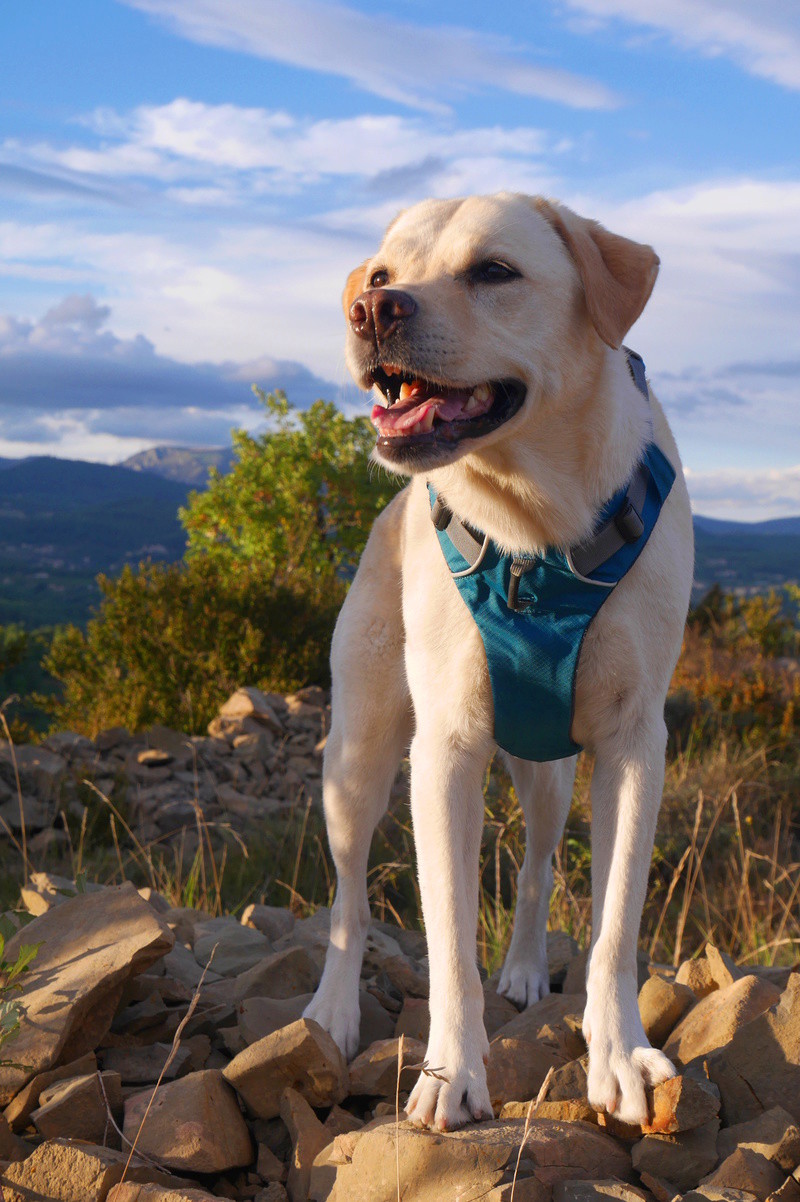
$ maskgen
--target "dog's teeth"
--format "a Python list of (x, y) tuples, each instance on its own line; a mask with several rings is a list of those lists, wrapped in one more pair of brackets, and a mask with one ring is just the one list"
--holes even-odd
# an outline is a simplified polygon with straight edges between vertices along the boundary
[(418, 429), (424, 432), (429, 431), (433, 428), (435, 413), (433, 408), (430, 408), (423, 419), (418, 424)]
[(465, 404), (464, 409), (465, 413), (469, 414), (475, 411), (479, 406), (480, 402), (474, 393)]
[(484, 402), (489, 398), (490, 394), (489, 388), (486, 384), (482, 384), (473, 390), (472, 398), (478, 402)]
[(401, 400), (407, 399), (412, 393), (412, 385), (405, 381), (400, 385), (399, 398)]

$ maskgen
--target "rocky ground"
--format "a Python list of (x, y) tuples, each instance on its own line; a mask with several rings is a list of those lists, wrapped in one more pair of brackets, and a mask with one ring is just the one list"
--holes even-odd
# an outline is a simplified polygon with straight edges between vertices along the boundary
[[(430, 1133), (403, 1122), (402, 1106), (424, 1060), (428, 1016), (426, 951), (421, 935), (382, 923), (371, 925), (362, 978), (362, 1036), (359, 1054), (348, 1066), (325, 1031), (299, 1016), (320, 979), (330, 912), (297, 921), (288, 910), (252, 905), (238, 921), (170, 907), (160, 895), (126, 884), (77, 894), (70, 882), (36, 873), (22, 895), (32, 919), (6, 943), (5, 960), (14, 963), (22, 943), (41, 945), (18, 994), (23, 1016), (0, 1071), (0, 1180), (3, 1202), (190, 1202), (217, 1198), (304, 1202), (450, 1202), (583, 1202), (601, 1195), (619, 1199), (800, 1200), (800, 973), (782, 969), (744, 973), (713, 947), (676, 971), (642, 962), (640, 1005), (647, 1032), (680, 1066), (680, 1075), (651, 1093), (652, 1120), (645, 1129), (625, 1128), (590, 1108), (586, 1099), (586, 1051), (580, 1032), (584, 959), (569, 936), (555, 931), (549, 937), (552, 995), (521, 1013), (485, 983), (490, 1087), (498, 1119), (449, 1134)], [(395, 1106), (400, 1035), (404, 1037), (398, 1113)], [(19, 925), (20, 912), (9, 912), (4, 922)]]
[[(39, 945), (18, 992), (4, 995), (19, 1006), (20, 1028), (0, 1049), (0, 1202), (208, 1202), (224, 1198), (276, 1202), (590, 1202), (590, 1198), (800, 1202), (800, 971), (740, 968), (713, 947), (676, 969), (640, 961), (640, 1006), (647, 1035), (678, 1064), (679, 1076), (652, 1091), (649, 1126), (632, 1130), (591, 1109), (586, 1099), (586, 1050), (581, 1034), (585, 957), (563, 931), (547, 936), (552, 994), (521, 1013), (485, 981), (485, 1018), (492, 1049), (487, 1071), (497, 1120), (446, 1134), (422, 1131), (404, 1121), (402, 1107), (424, 1063), (428, 1019), (426, 950), (422, 935), (379, 921), (371, 925), (361, 981), (362, 1032), (358, 1057), (348, 1066), (325, 1031), (300, 1017), (321, 976), (330, 912), (298, 920), (289, 910), (251, 904), (238, 920), (175, 907), (151, 888), (103, 887), (33, 872), (16, 908), (0, 916), (5, 968), (15, 963), (23, 945)], [(317, 689), (285, 698), (240, 689), (223, 708), (206, 737), (190, 739), (160, 727), (135, 740), (123, 731), (105, 732), (93, 741), (61, 733), (42, 746), (0, 752), (0, 828), (10, 842), (21, 835), (16, 777), (18, 770), (29, 846), (34, 852), (66, 836), (61, 811), (82, 812), (78, 782), (88, 776), (108, 796), (123, 788), (128, 818), (138, 839), (185, 840), (196, 832), (198, 806), (207, 821), (239, 831), (319, 790), (320, 756), (327, 728), (325, 696)]]
[[(24, 820), (31, 858), (57, 844), (69, 844), (61, 811), (80, 820), (84, 811), (80, 782), (88, 780), (107, 798), (122, 797), (133, 833), (143, 846), (157, 841), (161, 847), (179, 842), (189, 860), (196, 850), (198, 812), (211, 831), (243, 832), (309, 798), (315, 802), (321, 795), (321, 762), (331, 712), (324, 690), (312, 686), (288, 697), (244, 688), (233, 694), (210, 724), (207, 736), (189, 736), (158, 725), (135, 737), (120, 727), (102, 732), (93, 740), (71, 732), (53, 734), (40, 745), (0, 746), (0, 841), (20, 837)], [(22, 790), (22, 815), (17, 792), (17, 770)]]

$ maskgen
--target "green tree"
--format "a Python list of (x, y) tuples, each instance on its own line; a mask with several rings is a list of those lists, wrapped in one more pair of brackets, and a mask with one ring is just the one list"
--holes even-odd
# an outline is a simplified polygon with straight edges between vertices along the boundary
[(335, 619), (374, 518), (400, 484), (370, 471), (368, 456), (375, 435), (365, 418), (349, 419), (329, 404), (320, 401), (298, 414), (282, 394), (261, 397), (273, 425), (258, 437), (235, 431), (236, 460), (228, 475), (214, 474), (207, 492), (193, 494), (181, 515), (190, 543), (180, 564), (127, 567), (116, 580), (100, 577), (103, 600), (85, 633), (72, 625), (56, 633), (44, 666), (60, 684), (60, 695), (47, 704), (56, 724), (93, 735), (105, 727), (121, 725), (135, 731), (158, 721), (189, 732), (201, 732), (226, 696), (243, 683), (283, 691), (327, 681), (329, 645)]

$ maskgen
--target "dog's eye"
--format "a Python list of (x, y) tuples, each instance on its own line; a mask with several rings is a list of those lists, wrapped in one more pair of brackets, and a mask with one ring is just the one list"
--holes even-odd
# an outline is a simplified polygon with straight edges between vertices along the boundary
[(381, 269), (374, 272), (370, 278), (370, 288), (379, 288), (383, 287), (387, 284), (389, 279), (388, 272), (382, 269)]
[(471, 282), (476, 283), (487, 283), (492, 284), (501, 283), (521, 277), (521, 273), (506, 263), (499, 261), (492, 260), (482, 262), (470, 268), (468, 275)]

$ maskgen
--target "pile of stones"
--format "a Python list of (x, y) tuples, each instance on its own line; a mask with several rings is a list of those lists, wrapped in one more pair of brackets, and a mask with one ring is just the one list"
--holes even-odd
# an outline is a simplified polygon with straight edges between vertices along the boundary
[(19, 928), (6, 943), (4, 960), (13, 964), (23, 944), (40, 945), (21, 981), (19, 1031), (2, 1045), (0, 1074), (0, 1197), (8, 1202), (213, 1202), (214, 1198), (260, 1202), (582, 1202), (597, 1199), (718, 1202), (800, 1202), (800, 973), (789, 969), (743, 970), (712, 946), (676, 970), (640, 961), (640, 1007), (647, 1035), (677, 1063), (680, 1075), (650, 1092), (650, 1123), (633, 1129), (591, 1109), (586, 1098), (586, 1050), (581, 1034), (585, 957), (563, 931), (548, 935), (552, 994), (522, 1012), (495, 992), (495, 980), (485, 981), (485, 1020), (491, 1044), (488, 1072), (496, 1119), (449, 1134), (422, 1130), (405, 1121), (402, 1108), (424, 1062), (428, 1022), (426, 952), (421, 934), (372, 921), (361, 980), (361, 1046), (349, 1065), (323, 1028), (300, 1016), (320, 979), (331, 916), (324, 909), (304, 919), (282, 909), (251, 904), (238, 920), (170, 907), (161, 895), (129, 884), (81, 891), (68, 881), (36, 873), (21, 894), (24, 910), (3, 915), (2, 926)]
[[(244, 832), (263, 823), (264, 818), (320, 798), (322, 754), (330, 722), (330, 700), (322, 688), (310, 687), (286, 696), (245, 687), (234, 692), (209, 725), (207, 736), (191, 736), (157, 725), (136, 736), (119, 727), (98, 733), (94, 740), (73, 732), (57, 732), (38, 745), (0, 746), (0, 839), (19, 838), (24, 820), (31, 858), (68, 840), (63, 812), (80, 821), (87, 798), (80, 782), (88, 781), (106, 798), (125, 801), (127, 817), (137, 839), (144, 845), (156, 840), (161, 845), (188, 841), (187, 855), (192, 856), (198, 816), (214, 831)], [(17, 787), (17, 771), (21, 782), (22, 815)]]

